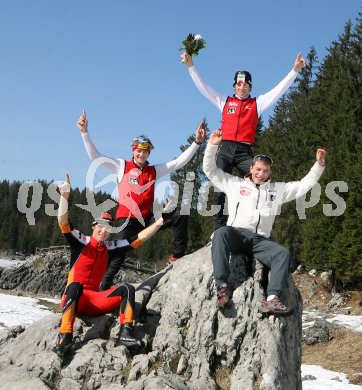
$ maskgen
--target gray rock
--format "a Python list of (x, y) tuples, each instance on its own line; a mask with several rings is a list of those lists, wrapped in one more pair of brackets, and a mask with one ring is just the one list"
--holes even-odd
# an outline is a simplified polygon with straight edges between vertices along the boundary
[(309, 271), (309, 275), (314, 277), (318, 275), (318, 273), (316, 269), (313, 269)]
[(333, 296), (333, 297), (327, 304), (327, 306), (329, 309), (334, 308), (339, 308), (346, 304), (347, 299), (340, 294), (338, 293)]
[(138, 353), (130, 352), (123, 346), (115, 347), (115, 340), (119, 327), (116, 317), (109, 315), (94, 318), (86, 317), (76, 320), (74, 328), (74, 344), (62, 363), (51, 349), (55, 342), (60, 315), (58, 314), (42, 319), (0, 346), (0, 382), (6, 390), (29, 389), (95, 389), (160, 390), (164, 389), (187, 390), (216, 390), (221, 388), (223, 380), (231, 390), (253, 389), (267, 390), (290, 389), (301, 390), (301, 320), (302, 308), (301, 297), (291, 278), (283, 301), (295, 308), (292, 316), (278, 317), (263, 315), (258, 311), (264, 295), (265, 273), (260, 265), (254, 262), (250, 268), (253, 275), (244, 268), (236, 256), (231, 260), (236, 274), (232, 277), (233, 295), (231, 305), (222, 312), (216, 309), (215, 288), (212, 273), (210, 245), (181, 260), (139, 285), (136, 294), (136, 312), (143, 322), (136, 325), (136, 334), (146, 342), (146, 348)]
[(304, 330), (303, 329), (302, 342), (308, 345), (312, 345), (319, 342), (328, 342), (330, 339), (330, 332), (336, 327), (330, 323), (323, 318), (316, 320), (312, 326)]
[(327, 283), (331, 283), (332, 281), (332, 271), (330, 270), (331, 271), (326, 271), (322, 272), (320, 276), (323, 281)]

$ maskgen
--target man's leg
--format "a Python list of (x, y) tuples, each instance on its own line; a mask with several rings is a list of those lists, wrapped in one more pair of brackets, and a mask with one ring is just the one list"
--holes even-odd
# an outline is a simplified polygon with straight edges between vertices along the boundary
[(94, 316), (98, 316), (104, 314), (111, 313), (118, 308), (119, 312), (120, 332), (118, 338), (117, 344), (123, 344), (130, 348), (138, 348), (142, 346), (143, 342), (135, 338), (133, 334), (134, 306), (135, 308), (135, 289), (133, 285), (129, 284), (125, 284), (100, 292), (89, 290), (84, 290), (82, 297), (79, 301), (78, 313)]
[[(231, 173), (232, 171), (233, 149), (230, 145), (234, 142), (226, 141), (221, 141), (216, 157), (216, 163), (217, 167), (221, 169), (227, 173)], [(221, 192), (215, 192), (214, 197), (214, 201), (215, 205), (220, 206), (220, 210), (214, 215), (214, 226), (215, 232), (219, 228), (226, 225), (227, 220), (228, 216), (224, 215), (225, 201), (225, 193)]]
[(180, 258), (184, 256), (187, 249), (188, 239), (188, 229), (189, 215), (180, 215), (180, 209), (177, 208), (170, 216), (171, 217), (167, 218), (164, 224), (161, 229), (172, 227), (173, 229), (174, 242), (173, 245), (173, 252), (169, 259), (170, 262), (173, 262)]
[(112, 292), (107, 296), (107, 300), (113, 297), (120, 297), (121, 302), (120, 304), (119, 319), (121, 328), (118, 336), (117, 345), (124, 345), (129, 348), (141, 348), (144, 344), (141, 340), (137, 340), (134, 335), (133, 322), (134, 318), (135, 296), (135, 290), (134, 286), (129, 284), (125, 284), (112, 289)]
[[(126, 250), (122, 255), (115, 258), (109, 263), (106, 271), (101, 282), (100, 291), (104, 291), (109, 289), (113, 284), (113, 280), (119, 270), (125, 259)], [(112, 240), (116, 240), (127, 239), (131, 238), (138, 234), (144, 228), (140, 222), (136, 219), (130, 219), (127, 225), (124, 229), (112, 236)], [(116, 227), (124, 225), (128, 218), (119, 218), (116, 222)]]
[(244, 234), (248, 232), (243, 229), (238, 229), (228, 226), (223, 226), (214, 232), (211, 249), (212, 251), (212, 259), (215, 283), (217, 290), (217, 305), (220, 309), (228, 303), (230, 294), (227, 284), (230, 274), (230, 269), (229, 258), (231, 252), (248, 251), (250, 246), (248, 236)]
[(234, 163), (237, 168), (239, 173), (241, 177), (243, 177), (247, 174), (250, 173), (250, 169), (253, 159), (250, 145), (241, 143), (237, 143), (234, 158)]
[(272, 312), (276, 314), (288, 314), (292, 311), (286, 307), (280, 300), (281, 295), (287, 286), (287, 282), (290, 275), (291, 261), (291, 255), (288, 249), (285, 248), (276, 242), (256, 234), (253, 241), (253, 256), (264, 265), (270, 269), (270, 277), (267, 290), (267, 298), (263, 305), (265, 306), (265, 312)]
[(78, 310), (79, 302), (83, 294), (83, 285), (78, 282), (72, 282), (67, 286), (64, 294), (62, 298), (62, 316), (58, 335), (55, 347), (54, 346), (53, 350), (57, 355), (62, 356), (67, 352), (72, 344), (72, 339), (73, 327), (74, 323)]

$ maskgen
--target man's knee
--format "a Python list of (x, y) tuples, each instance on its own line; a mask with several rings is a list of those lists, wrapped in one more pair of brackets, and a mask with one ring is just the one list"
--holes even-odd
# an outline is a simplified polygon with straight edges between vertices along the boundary
[(230, 229), (230, 227), (228, 226), (221, 226), (215, 231), (214, 232), (213, 240), (217, 240), (222, 239), (227, 236), (228, 236)]
[(288, 264), (289, 269), (291, 267), (292, 259), (290, 251), (286, 248), (282, 247), (280, 247), (278, 255), (278, 257)]
[(65, 295), (67, 296), (67, 299), (75, 299), (77, 296), (78, 298), (82, 295), (83, 291), (83, 284), (79, 282), (71, 282), (67, 287), (65, 291)]
[(122, 299), (129, 297), (133, 297), (135, 294), (135, 287), (132, 285), (127, 283), (116, 287), (115, 288), (110, 294), (110, 296), (118, 296), (122, 297)]

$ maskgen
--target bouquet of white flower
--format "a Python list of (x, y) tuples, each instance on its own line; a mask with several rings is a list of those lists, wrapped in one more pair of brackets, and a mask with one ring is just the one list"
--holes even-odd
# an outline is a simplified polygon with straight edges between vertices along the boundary
[(198, 34), (194, 34), (190, 33), (185, 40), (182, 41), (183, 47), (178, 50), (184, 50), (188, 54), (191, 56), (195, 56), (198, 55), (199, 50), (203, 49), (206, 45), (206, 43), (202, 36)]

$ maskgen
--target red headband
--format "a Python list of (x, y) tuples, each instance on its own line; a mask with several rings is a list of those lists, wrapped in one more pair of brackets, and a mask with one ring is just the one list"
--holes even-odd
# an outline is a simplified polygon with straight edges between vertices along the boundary
[(148, 143), (142, 142), (138, 142), (140, 143), (135, 144), (132, 149), (133, 151), (137, 149), (144, 150), (148, 150), (150, 153), (151, 149), (151, 145)]

